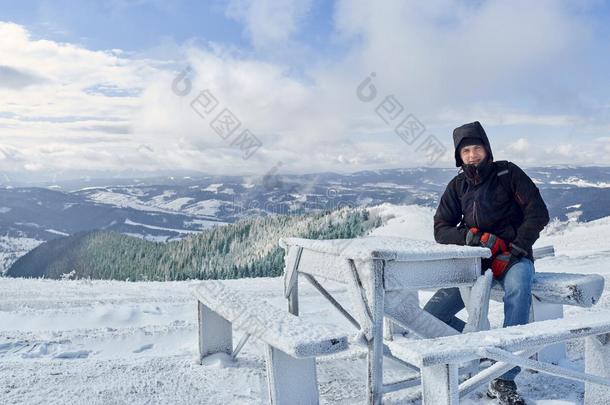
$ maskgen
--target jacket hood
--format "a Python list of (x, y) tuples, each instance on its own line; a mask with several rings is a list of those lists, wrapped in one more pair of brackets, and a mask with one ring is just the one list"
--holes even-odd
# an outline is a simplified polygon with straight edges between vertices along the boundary
[(481, 140), (487, 153), (487, 162), (493, 162), (493, 156), (490, 144), (487, 136), (480, 122), (476, 121), (461, 126), (453, 130), (453, 137), (455, 152), (456, 167), (461, 167), (463, 164), (458, 148), (461, 141), (465, 138), (477, 138)]

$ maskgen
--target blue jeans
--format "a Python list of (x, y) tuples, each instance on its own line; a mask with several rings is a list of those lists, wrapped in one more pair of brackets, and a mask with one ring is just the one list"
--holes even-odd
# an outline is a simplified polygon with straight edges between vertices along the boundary
[[(504, 290), (504, 327), (528, 324), (531, 304), (531, 289), (535, 270), (533, 262), (527, 258), (522, 258), (519, 262), (515, 263), (504, 275), (501, 279), (494, 279), (494, 284), (499, 284)], [(458, 288), (439, 289), (425, 306), (425, 310), (460, 332), (464, 329), (465, 322), (454, 316), (465, 307)], [(512, 381), (520, 371), (520, 367), (514, 367), (499, 378)]]

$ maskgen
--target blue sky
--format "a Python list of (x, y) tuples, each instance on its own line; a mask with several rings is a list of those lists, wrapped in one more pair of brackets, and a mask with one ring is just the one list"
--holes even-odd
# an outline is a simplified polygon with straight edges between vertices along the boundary
[(247, 40), (242, 35), (242, 29), (239, 23), (225, 17), (223, 8), (216, 2), (138, 2), (116, 1), (87, 1), (77, 2), (64, 0), (54, 1), (27, 0), (19, 2), (2, 1), (3, 19), (29, 27), (34, 37), (62, 42), (79, 43), (91, 50), (103, 50), (117, 48), (133, 52), (137, 52), (158, 46), (163, 40), (170, 39), (179, 43), (195, 38), (203, 40), (221, 41), (239, 46), (247, 46)]
[[(610, 35), (608, 2), (561, 0), (521, 1), (388, 0), (384, 1), (263, 0), (189, 1), (133, 0), (68, 1), (26, 0), (0, 2), (0, 171), (11, 176), (79, 172), (107, 173), (193, 171), (223, 174), (264, 173), (280, 162), (283, 171), (299, 173), (327, 170), (345, 172), (377, 168), (427, 166), (452, 167), (452, 128), (479, 119), (487, 130), (497, 159), (508, 159), (526, 166), (558, 164), (610, 164)], [(229, 136), (214, 130), (212, 120), (224, 108), (240, 121), (239, 129)], [(202, 116), (192, 107), (195, 99), (204, 89), (219, 102), (213, 116)], [(188, 66), (191, 92), (180, 97), (171, 89), (175, 78)], [(374, 71), (375, 100), (363, 101), (356, 96), (359, 85)], [(399, 123), (417, 123), (418, 132), (402, 137), (397, 129)], [(247, 129), (261, 145), (245, 151), (242, 134)], [(433, 154), (422, 146), (428, 141), (439, 142)]]
[[(7, 0), (1, 0), (0, 5), (2, 9), (2, 19), (27, 26), (34, 38), (81, 44), (88, 49), (101, 51), (116, 48), (137, 54), (153, 51), (161, 45), (168, 42), (178, 44), (190, 42), (206, 43), (210, 41), (237, 47), (245, 51), (256, 52), (242, 23), (226, 13), (231, 1), (209, 0), (197, 1), (177, 0), (173, 1), (137, 0), (108, 0), (75, 2), (66, 0), (26, 0), (18, 2)], [(322, 54), (329, 56), (339, 51), (340, 46), (332, 41), (334, 2), (320, 1), (303, 1), (308, 10), (300, 18), (298, 31), (294, 35), (295, 39), (312, 47)], [(249, 2), (234, 2), (235, 9)]]

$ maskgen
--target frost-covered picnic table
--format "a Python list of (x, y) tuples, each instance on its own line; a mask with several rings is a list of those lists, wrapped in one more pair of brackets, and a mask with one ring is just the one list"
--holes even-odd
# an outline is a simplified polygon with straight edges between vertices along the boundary
[[(386, 356), (392, 356), (382, 340), (384, 316), (422, 337), (429, 338), (452, 335), (458, 332), (420, 308), (416, 290), (423, 289), (454, 287), (472, 287), (481, 275), (481, 258), (490, 257), (490, 251), (486, 248), (438, 244), (433, 242), (392, 237), (363, 237), (354, 239), (316, 240), (297, 238), (282, 238), (279, 244), (286, 250), (285, 261), (285, 296), (289, 299), (289, 311), (298, 316), (298, 275), (305, 277), (353, 324), (359, 329), (366, 339), (368, 346), (368, 377), (367, 386), (368, 404), (380, 404), (383, 394), (419, 384), (419, 379), (412, 379), (384, 386), (382, 379), (384, 350)], [(323, 286), (323, 280), (332, 280), (346, 285), (352, 304), (351, 312), (341, 306)], [(480, 315), (475, 322), (482, 320)]]
[[(583, 325), (586, 335), (572, 332), (573, 320), (561, 320), (551, 321), (558, 332), (545, 338), (544, 344), (540, 344), (540, 332), (536, 326), (526, 325), (521, 327), (527, 338), (517, 344), (502, 342), (488, 347), (478, 347), (475, 354), (466, 351), (458, 360), (475, 362), (465, 370), (478, 371), (476, 355), (485, 352), (485, 356), (501, 361), (488, 371), (480, 372), (457, 389), (457, 359), (427, 365), (425, 356), (431, 354), (411, 350), (383, 340), (384, 317), (424, 339), (439, 339), (438, 348), (446, 344), (443, 339), (462, 340), (458, 332), (420, 308), (417, 290), (460, 287), (468, 313), (468, 322), (464, 332), (475, 332), (487, 328), (487, 311), (489, 298), (501, 300), (504, 292), (492, 285), (491, 271), (481, 276), (481, 259), (491, 256), (487, 248), (438, 244), (434, 242), (393, 237), (363, 237), (354, 239), (316, 240), (297, 238), (282, 238), (279, 245), (285, 249), (284, 292), (289, 304), (289, 311), (296, 316), (299, 312), (298, 291), (298, 275), (304, 277), (362, 333), (368, 344), (368, 369), (367, 392), (369, 404), (380, 404), (383, 394), (422, 384), (425, 403), (457, 403), (460, 394), (466, 393), (510, 368), (510, 363), (567, 376), (555, 366), (541, 361), (556, 359), (565, 342), (571, 338), (588, 336), (595, 339), (610, 331), (610, 314), (603, 314), (600, 325)], [(563, 318), (563, 305), (592, 306), (598, 301), (603, 290), (604, 279), (597, 275), (543, 273), (535, 276), (533, 288), (533, 321)], [(391, 358), (411, 367), (420, 368), (420, 376), (389, 384), (383, 384), (383, 356)], [(330, 280), (344, 284), (351, 299), (350, 311), (342, 306), (323, 286), (324, 280)], [(526, 360), (505, 351), (501, 343), (523, 349), (520, 353), (538, 354), (538, 361)], [(589, 341), (587, 347), (596, 347), (597, 353), (610, 352), (604, 345), (610, 338)], [(569, 377), (599, 384), (604, 379), (568, 373)], [(597, 365), (593, 370), (604, 373), (605, 367)], [(545, 346), (548, 353), (546, 358), (539, 353)], [(422, 341), (421, 349), (428, 345)], [(486, 334), (478, 339), (488, 339)], [(603, 347), (597, 349), (599, 341)]]
[[(515, 365), (585, 382), (585, 403), (590, 404), (610, 404), (610, 311), (599, 312), (587, 317), (563, 318), (562, 305), (592, 306), (598, 301), (603, 290), (604, 278), (593, 274), (542, 273), (535, 275), (532, 290), (533, 302), (533, 321), (546, 320), (506, 329), (486, 331), (489, 298), (502, 299), (503, 292), (492, 286), (491, 270), (481, 275), (481, 259), (491, 256), (487, 248), (437, 244), (433, 242), (392, 237), (365, 237), (356, 239), (318, 240), (283, 238), (279, 243), (285, 250), (284, 294), (288, 301), (288, 311), (275, 307), (262, 298), (245, 294), (221, 281), (206, 280), (193, 287), (193, 293), (198, 302), (200, 359), (219, 354), (235, 358), (251, 335), (264, 344), (270, 403), (280, 405), (316, 405), (319, 399), (315, 359), (348, 349), (347, 332), (337, 329), (330, 330), (320, 321), (299, 318), (298, 283), (299, 276), (306, 279), (357, 328), (368, 346), (367, 402), (380, 405), (383, 394), (421, 385), (424, 404), (457, 404), (460, 398)], [(417, 290), (459, 287), (468, 311), (467, 323), (463, 335), (420, 308)], [(559, 345), (576, 338), (586, 338), (586, 373), (562, 368), (540, 355), (542, 349)], [(390, 358), (418, 372), (411, 378), (389, 384), (383, 384), (383, 357)], [(384, 340), (384, 320), (389, 320), (421, 339)], [(337, 301), (323, 285), (327, 279), (344, 284), (351, 302), (348, 310)], [(486, 357), (498, 361), (492, 366), (479, 372), (479, 358)], [(232, 331), (236, 329), (243, 333), (241, 341), (234, 348)], [(469, 379), (458, 384), (458, 370)]]

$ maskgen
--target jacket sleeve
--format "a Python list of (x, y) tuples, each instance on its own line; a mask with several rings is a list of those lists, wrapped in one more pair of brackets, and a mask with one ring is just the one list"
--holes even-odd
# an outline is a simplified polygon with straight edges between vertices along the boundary
[(456, 184), (456, 177), (448, 185), (442, 196), (438, 207), (434, 216), (434, 235), (436, 242), (443, 244), (450, 244), (465, 245), (465, 239), (467, 231), (465, 226), (458, 226), (462, 219), (462, 209), (457, 195)]
[(517, 230), (515, 239), (513, 241), (514, 244), (526, 250), (531, 251), (534, 242), (539, 238), (539, 234), (549, 221), (549, 215), (548, 210), (538, 188), (527, 174), (517, 166), (512, 163), (511, 174), (511, 181), (515, 199), (522, 211), (524, 219), (522, 223)]

